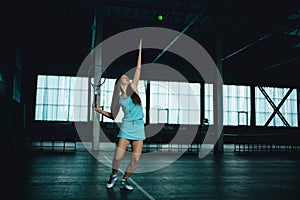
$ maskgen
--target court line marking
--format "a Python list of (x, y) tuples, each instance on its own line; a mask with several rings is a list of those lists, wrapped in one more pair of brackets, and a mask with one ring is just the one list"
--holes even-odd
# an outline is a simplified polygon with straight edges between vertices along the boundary
[[(156, 199), (152, 196), (146, 191), (136, 182), (131, 178), (129, 176), (129, 179), (142, 193), (151, 200), (155, 200)], [(112, 164), (111, 160), (109, 160), (105, 155), (104, 158), (111, 164)], [(124, 174), (124, 171), (120, 169), (119, 170), (120, 172)]]

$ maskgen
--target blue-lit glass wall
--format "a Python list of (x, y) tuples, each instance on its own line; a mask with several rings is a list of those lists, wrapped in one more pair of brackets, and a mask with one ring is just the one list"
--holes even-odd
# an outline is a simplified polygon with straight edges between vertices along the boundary
[[(39, 75), (37, 80), (35, 120), (56, 121), (87, 121), (92, 119), (92, 115), (88, 118), (88, 108), (91, 114), (95, 113), (88, 104), (88, 87), (89, 89), (88, 79), (84, 77), (54, 76)], [(195, 83), (160, 81), (150, 81), (150, 123), (191, 124), (200, 124), (200, 83)], [(251, 104), (250, 95), (250, 87), (238, 85), (223, 85), (223, 124), (229, 126), (246, 125), (250, 125)], [(256, 126), (263, 126), (267, 121), (274, 110), (261, 92), (258, 87), (255, 87)], [(294, 89), (280, 109), (280, 111), (290, 125), (294, 127), (298, 127), (297, 100), (297, 91)], [(100, 97), (100, 106), (103, 106), (105, 111), (110, 111), (111, 102), (115, 79), (107, 79), (105, 83), (101, 88)], [(213, 84), (204, 84), (205, 95), (204, 98), (205, 107), (204, 114), (210, 124), (213, 124)], [(290, 88), (280, 88), (264, 87), (265, 90), (277, 107)], [(146, 116), (146, 92), (147, 82), (142, 79), (139, 83), (138, 88), (142, 102), (144, 115)], [(285, 126), (276, 113), (269, 126)], [(114, 122), (121, 122), (123, 115), (121, 108), (119, 114)], [(112, 120), (104, 117), (103, 122), (113, 122)]]

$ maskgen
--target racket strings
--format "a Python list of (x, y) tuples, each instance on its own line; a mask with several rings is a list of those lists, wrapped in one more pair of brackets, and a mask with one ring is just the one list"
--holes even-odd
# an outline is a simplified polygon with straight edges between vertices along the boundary
[(94, 65), (90, 67), (88, 71), (88, 75), (90, 79), (90, 84), (94, 89), (98, 89), (105, 83), (106, 79), (106, 71), (105, 69), (98, 82), (99, 83), (94, 83), (95, 75), (96, 74), (91, 73), (92, 69), (95, 69), (97, 67), (101, 68), (101, 72), (103, 67), (99, 65)]

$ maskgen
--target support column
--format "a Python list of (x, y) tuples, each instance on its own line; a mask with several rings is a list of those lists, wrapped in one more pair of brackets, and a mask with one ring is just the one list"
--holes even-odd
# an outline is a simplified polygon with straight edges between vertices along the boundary
[(205, 112), (205, 83), (201, 83), (200, 92), (200, 117), (202, 128), (204, 124)]
[[(103, 6), (102, 4), (98, 4), (96, 10), (94, 18), (93, 29), (95, 36), (95, 40), (96, 41), (92, 41), (92, 46), (94, 42), (95, 47), (97, 47), (96, 50), (94, 52), (95, 65), (102, 65), (102, 49), (96, 46), (102, 42), (103, 36)], [(93, 132), (92, 145), (92, 149), (97, 152), (100, 148), (100, 136), (101, 132), (100, 123), (100, 114), (98, 113), (92, 112), (94, 113), (93, 118)], [(95, 67), (95, 83), (99, 83), (102, 73), (101, 68), (97, 67)], [(98, 95), (97, 102), (100, 107), (100, 95)], [(99, 94), (101, 89), (101, 87), (98, 92)]]
[[(213, 94), (214, 102), (213, 106), (214, 116), (214, 124), (216, 133), (214, 134), (220, 134), (219, 138), (217, 142), (214, 147), (214, 151), (215, 155), (222, 153), (223, 153), (224, 149), (223, 140), (223, 130), (219, 130), (220, 128), (218, 127), (223, 127), (223, 86), (221, 83), (217, 82), (213, 86)], [(219, 0), (213, 0), (212, 2), (211, 11), (212, 25), (213, 35), (214, 33), (215, 50), (214, 59), (222, 78), (222, 55), (221, 38), (220, 19)], [(217, 77), (215, 81), (219, 81)]]
[(223, 89), (221, 84), (219, 83), (218, 83), (213, 86), (213, 95), (214, 101), (213, 105), (214, 117), (215, 134), (220, 134), (217, 142), (214, 147), (214, 151), (215, 155), (222, 153), (223, 153), (224, 149), (223, 130), (223, 98), (222, 93), (223, 95)]
[(250, 113), (251, 111), (250, 116), (250, 126), (253, 127), (256, 125), (256, 114), (255, 99), (255, 86), (251, 85), (250, 88), (250, 96), (251, 108)]

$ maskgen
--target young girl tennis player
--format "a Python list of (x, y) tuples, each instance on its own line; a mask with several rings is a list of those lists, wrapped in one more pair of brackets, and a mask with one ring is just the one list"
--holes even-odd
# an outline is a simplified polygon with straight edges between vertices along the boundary
[(139, 44), (139, 50), (136, 70), (134, 76), (132, 83), (126, 75), (122, 75), (116, 82), (113, 95), (112, 101), (111, 112), (105, 111), (99, 108), (97, 104), (94, 110), (111, 119), (114, 119), (117, 115), (121, 106), (124, 113), (124, 115), (118, 136), (118, 143), (115, 152), (114, 158), (112, 164), (112, 174), (111, 174), (106, 187), (109, 189), (113, 187), (117, 180), (117, 175), (120, 164), (123, 157), (129, 144), (132, 146), (132, 151), (131, 160), (121, 181), (121, 188), (124, 188), (128, 190), (133, 190), (133, 188), (128, 181), (128, 179), (136, 168), (139, 160), (141, 156), (143, 145), (143, 141), (145, 138), (144, 123), (143, 119), (144, 115), (142, 110), (141, 101), (137, 87), (140, 78), (141, 68), (141, 60), (142, 38)]

